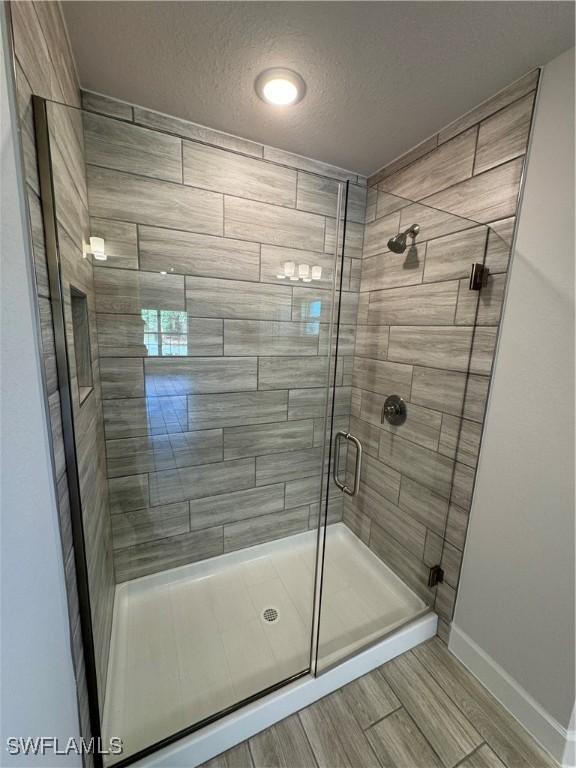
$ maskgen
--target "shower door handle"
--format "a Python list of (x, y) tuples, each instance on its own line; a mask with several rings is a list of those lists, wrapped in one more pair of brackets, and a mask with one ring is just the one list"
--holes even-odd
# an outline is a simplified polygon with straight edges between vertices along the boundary
[[(333, 479), (338, 488), (344, 493), (350, 496), (356, 496), (359, 490), (362, 458), (362, 445), (359, 439), (348, 432), (340, 431), (336, 434), (334, 444), (335, 448), (335, 452), (333, 468)], [(340, 453), (340, 443), (343, 438), (354, 444), (356, 448), (356, 455), (354, 481), (352, 489), (340, 481), (338, 476)]]

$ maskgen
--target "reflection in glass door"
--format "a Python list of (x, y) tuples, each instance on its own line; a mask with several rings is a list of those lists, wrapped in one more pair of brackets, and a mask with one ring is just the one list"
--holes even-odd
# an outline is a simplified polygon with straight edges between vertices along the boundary
[[(346, 318), (346, 344), (352, 341), (356, 309), (342, 253), (343, 184), (332, 179), (265, 163), (275, 183), (243, 187), (242, 161), (237, 154), (160, 131), (37, 99), (38, 150), (43, 160), (42, 200), (48, 251), (54, 325), (64, 399), (69, 399), (67, 471), (78, 479), (78, 516), (74, 539), (83, 565), (84, 644), (92, 655), (95, 673), (91, 685), (94, 731), (123, 738), (124, 754), (107, 758), (110, 763), (129, 761), (169, 739), (198, 728), (260, 695), (310, 671), (318, 535), (323, 483), (328, 474), (327, 412), (349, 412), (350, 390), (345, 367), (330, 368), (336, 342), (344, 343), (332, 326)], [(315, 213), (291, 208), (289, 229), (264, 224), (283, 212), (278, 202), (294, 196), (297, 173)], [(77, 374), (86, 349), (91, 366), (90, 388)], [(71, 296), (83, 296), (82, 324), (75, 322)], [(200, 159), (214, 170), (213, 178), (196, 179)], [(91, 253), (90, 238), (102, 238), (105, 248)], [(230, 219), (223, 221), (222, 197)], [(356, 227), (365, 213), (356, 210)], [(239, 171), (225, 172), (232, 161)]]

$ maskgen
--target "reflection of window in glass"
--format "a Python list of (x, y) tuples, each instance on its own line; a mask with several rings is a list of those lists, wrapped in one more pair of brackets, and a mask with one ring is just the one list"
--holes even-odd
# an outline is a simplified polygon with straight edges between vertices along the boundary
[(311, 302), (310, 307), (310, 318), (320, 318), (321, 314), (322, 306), (322, 301), (319, 299)]
[(144, 322), (144, 343), (150, 356), (184, 356), (188, 355), (187, 332), (187, 313), (182, 311), (143, 309), (141, 315)]
[(305, 325), (305, 331), (306, 335), (313, 336), (318, 336), (320, 332), (320, 324), (316, 322), (307, 322)]

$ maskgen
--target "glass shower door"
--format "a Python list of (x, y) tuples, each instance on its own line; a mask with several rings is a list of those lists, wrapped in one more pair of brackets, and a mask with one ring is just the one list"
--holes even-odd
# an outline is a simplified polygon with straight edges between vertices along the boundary
[[(331, 437), (332, 464), (345, 452), (345, 467), (332, 468), (336, 493), (327, 495), (322, 522), (323, 570), (316, 652), (317, 671), (321, 671), (434, 608), (443, 622), (450, 620), (455, 597), (505, 283), (512, 227), (509, 219), (489, 226), (441, 209), (395, 196), (375, 187), (369, 190), (351, 378), (351, 405), (348, 419), (334, 424)], [(334, 369), (343, 364), (336, 347)]]
[[(111, 763), (128, 763), (157, 745), (193, 731), (252, 700), (310, 671), (320, 511), (329, 458), (324, 437), (334, 392), (337, 411), (349, 413), (349, 369), (334, 362), (336, 310), (346, 315), (349, 353), (356, 310), (353, 295), (339, 301), (343, 281), (342, 250), (335, 247), (342, 234), (344, 186), (335, 180), (266, 163), (261, 187), (253, 188), (253, 160), (161, 130), (37, 99), (36, 110), (50, 293), (61, 401), (65, 410), (66, 467), (74, 509), (74, 544), (81, 588), (82, 634), (88, 668), (93, 735), (121, 737), (124, 753), (106, 758)], [(302, 211), (272, 202), (279, 195), (296, 195), (296, 177), (307, 192)], [(289, 217), (291, 242), (265, 221), (265, 217)], [(213, 168), (213, 176), (199, 178), (199, 168)]]

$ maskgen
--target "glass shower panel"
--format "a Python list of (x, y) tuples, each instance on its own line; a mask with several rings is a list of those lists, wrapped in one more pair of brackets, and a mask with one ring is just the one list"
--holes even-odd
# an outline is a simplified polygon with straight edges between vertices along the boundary
[(453, 605), (470, 504), (494, 350), (504, 291), (511, 229), (509, 221), (497, 223), (498, 230), (455, 214), (373, 189), (369, 190), (351, 381), (351, 410), (348, 425), (334, 425), (331, 448), (333, 457), (346, 449), (346, 466), (336, 477), (341, 491), (330, 495), (323, 509), (323, 578), (317, 646), (317, 671), (323, 670), (433, 608), (444, 618)]
[(34, 97), (34, 112), (38, 165), (38, 178), (42, 208), (46, 265), (37, 264), (37, 281), (45, 287), (39, 293), (44, 351), (51, 363), (53, 382), (48, 382), (51, 424), (56, 435), (61, 431), (63, 452), (55, 455), (63, 544), (66, 560), (66, 574), (69, 593), (79, 598), (71, 601), (71, 618), (75, 649), (83, 649), (80, 635), (92, 637), (92, 642), (84, 643), (83, 662), (76, 674), (85, 675), (92, 693), (88, 705), (93, 733), (103, 713), (114, 599), (114, 569), (106, 471), (105, 441), (102, 414), (101, 382), (95, 317), (96, 307), (92, 265), (84, 253), (90, 234), (87, 191), (84, 164), (81, 112)]
[[(356, 310), (353, 296), (343, 298), (348, 349), (346, 366), (329, 370), (337, 337), (332, 328), (340, 305), (342, 249), (336, 249), (346, 185), (317, 175), (298, 172), (314, 214), (295, 209), (296, 171), (189, 140), (176, 134), (39, 100), (45, 124), (38, 126), (39, 149), (45, 159), (43, 197), (45, 228), (54, 227), (50, 273), (52, 313), (62, 310), (62, 333), (54, 321), (59, 373), (66, 377), (71, 406), (64, 428), (72, 440), (68, 474), (79, 476), (81, 525), (74, 535), (88, 579), (81, 603), (92, 608), (83, 636), (87, 654), (94, 657), (97, 683), (90, 687), (104, 737), (120, 736), (124, 754), (108, 758), (110, 763), (127, 760), (158, 742), (195, 729), (310, 670), (320, 502), (329, 459), (324, 438), (334, 392), (336, 408), (349, 415), (352, 341)], [(350, 295), (352, 265), (347, 265), (346, 290)]]

